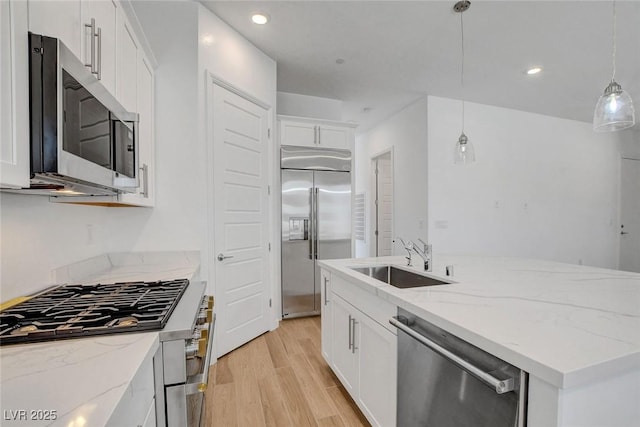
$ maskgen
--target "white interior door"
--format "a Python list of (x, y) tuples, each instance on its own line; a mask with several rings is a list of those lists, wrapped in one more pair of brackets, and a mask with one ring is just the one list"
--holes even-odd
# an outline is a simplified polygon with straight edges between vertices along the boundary
[(621, 172), (621, 213), (620, 260), (619, 269), (627, 271), (640, 272), (640, 159), (629, 159), (623, 158)]
[(372, 251), (374, 256), (388, 256), (392, 255), (393, 230), (393, 183), (392, 160), (391, 152), (387, 152), (374, 158), (372, 163), (373, 177), (373, 199), (372, 203), (373, 243)]
[(264, 108), (213, 83), (211, 126), (213, 136), (214, 224), (215, 289), (217, 321), (217, 354), (221, 356), (267, 331), (271, 322), (268, 320), (270, 287), (268, 264), (268, 196), (267, 131), (268, 127), (267, 112)]

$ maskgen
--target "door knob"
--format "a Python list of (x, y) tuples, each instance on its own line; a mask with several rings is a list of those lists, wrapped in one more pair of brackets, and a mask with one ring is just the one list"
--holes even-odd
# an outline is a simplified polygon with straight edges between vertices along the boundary
[(233, 256), (226, 256), (221, 253), (219, 255), (218, 253), (217, 259), (218, 261), (222, 261), (229, 258), (233, 258)]

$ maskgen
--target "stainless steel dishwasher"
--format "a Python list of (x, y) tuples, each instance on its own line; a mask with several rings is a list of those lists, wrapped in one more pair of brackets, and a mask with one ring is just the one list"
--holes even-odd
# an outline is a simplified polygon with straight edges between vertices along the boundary
[(526, 427), (527, 373), (400, 308), (397, 316), (389, 320), (398, 330), (397, 426), (404, 427)]

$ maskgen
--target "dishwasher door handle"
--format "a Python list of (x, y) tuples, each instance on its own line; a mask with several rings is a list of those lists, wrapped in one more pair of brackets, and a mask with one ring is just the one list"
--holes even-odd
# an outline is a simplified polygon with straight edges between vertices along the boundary
[(432, 350), (444, 358), (450, 361), (457, 366), (475, 377), (493, 389), (499, 394), (503, 394), (514, 390), (514, 378), (509, 378), (505, 380), (501, 380), (486, 372), (465, 360), (424, 336), (398, 320), (395, 316), (388, 320), (389, 323)]

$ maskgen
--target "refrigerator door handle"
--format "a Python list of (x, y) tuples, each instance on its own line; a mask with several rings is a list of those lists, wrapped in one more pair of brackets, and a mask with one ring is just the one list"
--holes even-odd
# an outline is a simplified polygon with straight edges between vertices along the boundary
[(314, 221), (313, 225), (314, 231), (314, 249), (315, 259), (318, 259), (318, 243), (319, 237), (318, 220), (319, 198), (319, 188), (317, 187), (315, 188), (314, 207), (314, 216), (313, 221)]
[(311, 220), (310, 235), (308, 238), (309, 244), (309, 259), (312, 260), (314, 259), (314, 240), (315, 232), (314, 209), (314, 205), (313, 188), (309, 188), (310, 205), (310, 216)]

